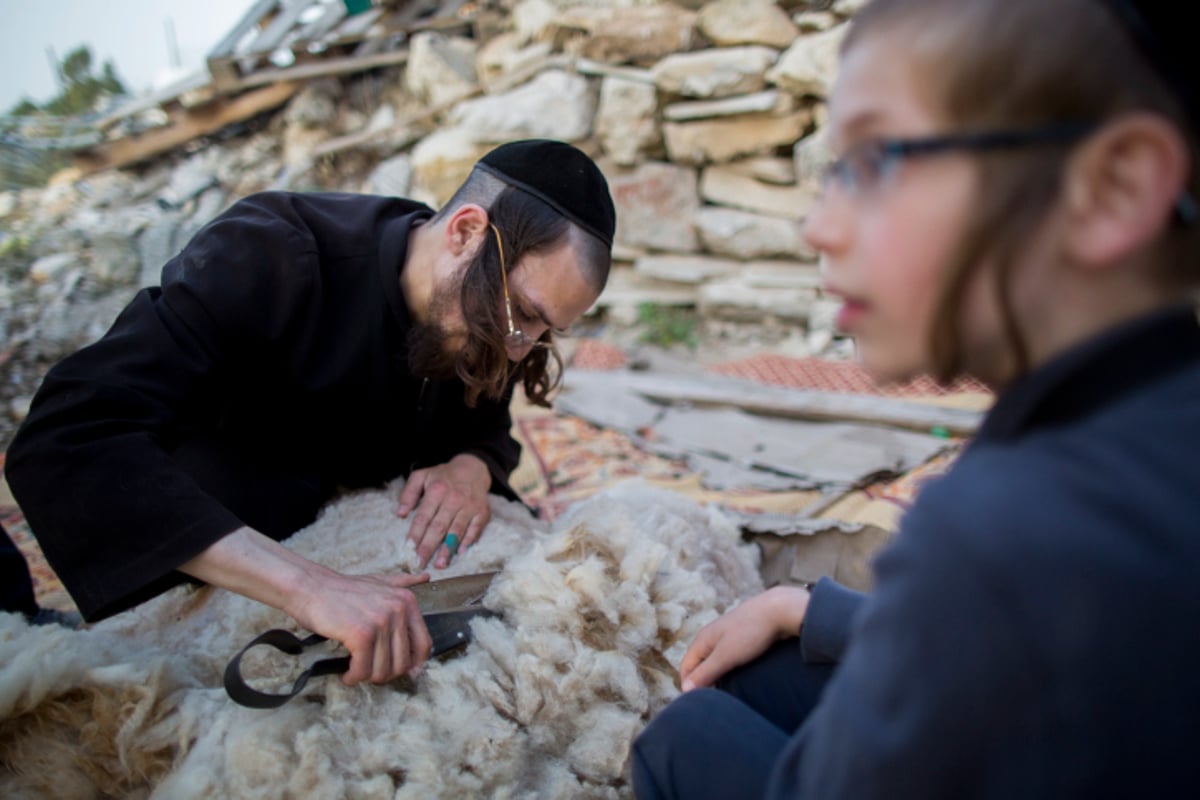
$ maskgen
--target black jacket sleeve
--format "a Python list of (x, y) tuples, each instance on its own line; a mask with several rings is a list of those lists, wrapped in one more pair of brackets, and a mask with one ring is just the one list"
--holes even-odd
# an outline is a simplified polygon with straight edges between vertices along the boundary
[(163, 286), (140, 290), (102, 339), (63, 360), (50, 370), (7, 454), (6, 477), (49, 562), (89, 621), (123, 609), (161, 590), (162, 578), (243, 523), (204, 491), (167, 454), (182, 434), (209, 424), (230, 391), (236, 391), (236, 365), (272, 358), (271, 345), (289, 334), (290, 320), (301, 318), (311, 291), (309, 262), (316, 257), (302, 229), (274, 206), (270, 197), (243, 200), (206, 227), (164, 268)]

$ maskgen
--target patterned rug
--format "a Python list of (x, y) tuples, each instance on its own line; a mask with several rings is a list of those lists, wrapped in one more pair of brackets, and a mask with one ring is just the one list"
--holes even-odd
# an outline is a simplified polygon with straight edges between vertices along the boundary
[(836, 361), (819, 358), (796, 358), (772, 354), (761, 354), (742, 360), (714, 365), (710, 370), (724, 375), (795, 388), (912, 398), (945, 396), (964, 393), (989, 395), (991, 390), (974, 380), (963, 377), (944, 387), (926, 376), (908, 383), (884, 387), (877, 384), (859, 364), (849, 361)]

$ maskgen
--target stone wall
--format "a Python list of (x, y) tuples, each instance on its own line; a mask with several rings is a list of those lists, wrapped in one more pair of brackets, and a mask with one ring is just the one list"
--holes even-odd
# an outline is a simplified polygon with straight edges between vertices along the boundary
[(139, 168), (87, 175), (63, 173), (49, 187), (0, 194), (0, 369), (6, 374), (0, 394), (0, 444), (7, 444), (7, 426), (22, 418), (37, 380), (48, 364), (100, 335), (136, 288), (157, 283), (161, 267), (200, 227), (236, 199), (262, 189), (363, 191), (414, 197), (436, 206), (445, 201), (480, 156), (498, 143), (538, 136), (571, 141), (596, 157), (609, 179), (618, 211), (617, 268), (595, 312), (629, 322), (642, 302), (696, 307), (706, 318), (773, 322), (801, 332), (809, 351), (818, 352), (831, 341), (828, 310), (819, 297), (815, 256), (802, 239), (799, 228), (817, 193), (819, 168), (828, 157), (819, 132), (839, 41), (862, 0), (777, 4), (771, 0), (725, 0), (668, 2), (521, 0), (477, 7), (468, 37), (426, 31), (412, 37), (407, 65), (310, 83), (279, 112), (241, 124)]

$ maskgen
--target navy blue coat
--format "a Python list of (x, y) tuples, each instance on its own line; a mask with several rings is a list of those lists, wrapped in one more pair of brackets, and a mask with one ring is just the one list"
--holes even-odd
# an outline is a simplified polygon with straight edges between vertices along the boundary
[(876, 561), (876, 586), (870, 598), (853, 596), (826, 580), (816, 586), (801, 634), (802, 653), (811, 660), (841, 662), (820, 701), (775, 766), (768, 795), (774, 798), (1163, 798), (1200, 796), (1200, 331), (1195, 310), (1187, 306), (1130, 323), (1054, 360), (1004, 392), (950, 472), (924, 488), (903, 521), (896, 541)]

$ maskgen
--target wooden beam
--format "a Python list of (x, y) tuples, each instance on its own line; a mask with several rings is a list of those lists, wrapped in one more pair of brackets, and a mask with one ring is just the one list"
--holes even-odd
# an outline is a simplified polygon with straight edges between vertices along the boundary
[(133, 99), (117, 108), (94, 123), (97, 128), (105, 130), (118, 122), (145, 111), (172, 103), (185, 94), (205, 88), (210, 84), (210, 77), (206, 70), (200, 69), (158, 90)]
[(275, 9), (280, 0), (258, 0), (241, 19), (219, 43), (212, 49), (207, 57), (209, 61), (233, 57), (235, 48), (250, 29), (257, 26), (263, 17)]
[(299, 82), (286, 82), (273, 85), (232, 98), (222, 98), (202, 107), (178, 111), (171, 124), (142, 134), (109, 142), (76, 154), (74, 163), (86, 174), (127, 166), (147, 159), (178, 147), (197, 138), (214, 133), (227, 125), (245, 120), (282, 104), (295, 94), (303, 84)]
[(236, 50), (238, 45), (252, 29), (257, 29), (264, 18), (275, 10), (281, 0), (257, 0), (238, 23), (210, 52), (206, 60), (207, 67), (215, 88), (223, 92), (228, 92), (235, 86), (241, 75), (237, 62), (238, 56)]
[(329, 41), (331, 45), (344, 43), (348, 41), (355, 41), (364, 37), (371, 27), (381, 16), (384, 12), (384, 8), (376, 6), (362, 13), (347, 17), (340, 24), (330, 35)]
[(376, 68), (404, 63), (408, 57), (408, 51), (406, 49), (375, 54), (368, 56), (318, 60), (286, 68), (256, 71), (240, 79), (236, 85), (239, 90), (283, 81), (304, 80), (325, 76), (364, 71)]
[(953, 436), (970, 436), (975, 432), (983, 416), (982, 412), (880, 396), (787, 388), (732, 379), (701, 376), (664, 375), (629, 373), (619, 380), (636, 393), (658, 402), (689, 402), (699, 406), (729, 406), (764, 415), (821, 421), (843, 421), (876, 424), (928, 433), (939, 429)]
[(335, 2), (327, 5), (324, 13), (318, 18), (308, 23), (298, 34), (299, 40), (308, 41), (320, 38), (343, 20), (347, 13), (345, 2)]
[(237, 55), (248, 57), (258, 56), (263, 57), (268, 56), (283, 43), (285, 39), (295, 26), (301, 15), (311, 6), (311, 0), (290, 0), (282, 12), (273, 18), (245, 52)]

